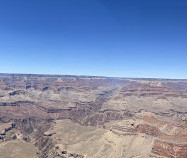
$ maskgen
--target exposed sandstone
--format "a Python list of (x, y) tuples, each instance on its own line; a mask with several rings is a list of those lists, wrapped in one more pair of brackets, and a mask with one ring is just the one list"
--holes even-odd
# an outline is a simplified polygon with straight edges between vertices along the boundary
[(153, 147), (152, 152), (157, 155), (162, 156), (173, 158), (186, 158), (187, 156), (187, 144), (177, 144), (166, 142), (164, 142), (160, 140), (155, 140)]
[[(101, 158), (109, 157), (111, 158), (150, 157), (173, 157), (184, 158), (187, 153), (186, 148), (187, 110), (186, 106), (187, 100), (187, 80), (140, 79), (111, 78), (101, 77), (77, 76), (41, 75), (20, 75), (0, 74), (0, 123), (10, 125), (3, 128), (0, 138), (0, 144), (14, 140), (24, 142), (34, 145), (37, 149), (37, 156), (42, 158), (47, 157), (54, 157)], [(97, 148), (96, 152), (91, 150)]]

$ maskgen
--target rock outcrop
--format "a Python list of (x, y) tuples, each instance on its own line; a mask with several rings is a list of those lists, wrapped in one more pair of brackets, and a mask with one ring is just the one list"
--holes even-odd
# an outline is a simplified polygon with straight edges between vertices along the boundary
[(37, 157), (46, 158), (72, 157), (77, 158), (111, 158), (150, 157), (187, 158), (187, 94), (187, 80), (146, 79), (112, 78), (92, 76), (35, 75), (4, 74), (0, 74), (0, 149), (6, 150), (7, 144), (19, 144), (22, 149), (25, 143), (30, 144), (27, 149), (32, 147), (32, 151), (36, 151)]

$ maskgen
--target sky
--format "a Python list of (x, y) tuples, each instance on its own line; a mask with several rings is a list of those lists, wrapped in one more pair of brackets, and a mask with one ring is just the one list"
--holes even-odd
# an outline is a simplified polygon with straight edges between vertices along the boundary
[(81, 75), (107, 76), (114, 77), (135, 77), (158, 78), (179, 78), (183, 79), (187, 78), (187, 0), (0, 0), (0, 73), (19, 73)]

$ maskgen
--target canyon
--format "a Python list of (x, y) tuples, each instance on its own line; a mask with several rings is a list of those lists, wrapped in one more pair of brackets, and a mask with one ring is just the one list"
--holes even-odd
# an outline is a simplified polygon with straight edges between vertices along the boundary
[(82, 158), (187, 158), (187, 80), (183, 79), (157, 79), (135, 78), (119, 78), (109, 77), (87, 76), (55, 75), (25, 74), (1, 74), (0, 75), (0, 157), (5, 158)]

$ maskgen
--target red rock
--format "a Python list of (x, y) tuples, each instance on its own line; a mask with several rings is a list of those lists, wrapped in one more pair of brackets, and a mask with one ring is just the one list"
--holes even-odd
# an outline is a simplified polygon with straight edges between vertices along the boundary
[(160, 141), (162, 140), (155, 140), (154, 143), (152, 150), (152, 153), (157, 154), (155, 155), (163, 156), (171, 158), (187, 158), (187, 144), (177, 144), (166, 142)]

